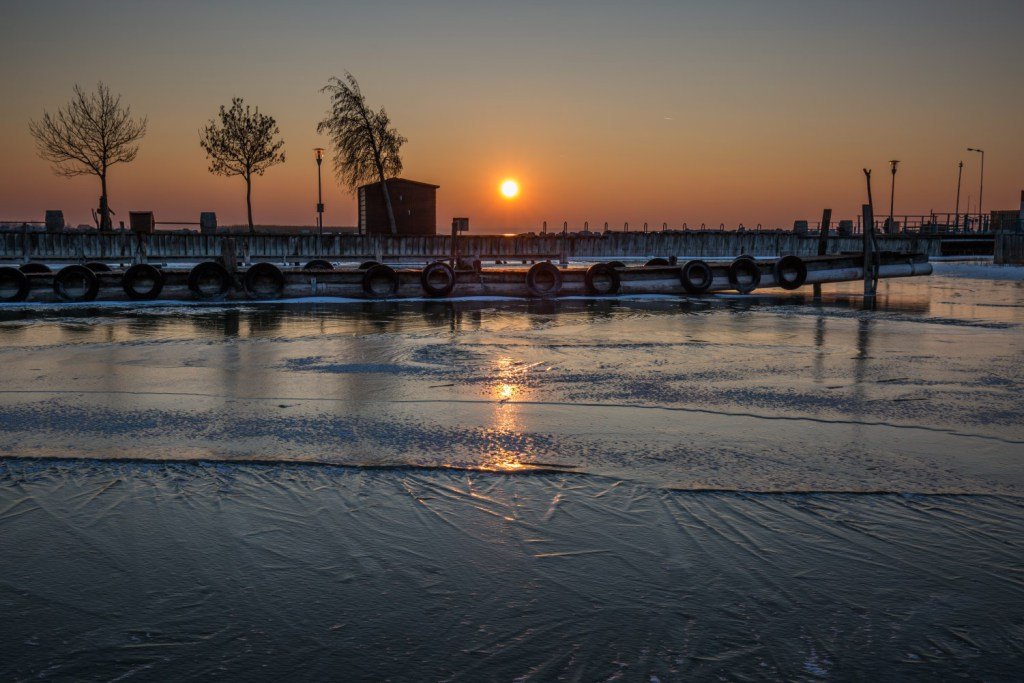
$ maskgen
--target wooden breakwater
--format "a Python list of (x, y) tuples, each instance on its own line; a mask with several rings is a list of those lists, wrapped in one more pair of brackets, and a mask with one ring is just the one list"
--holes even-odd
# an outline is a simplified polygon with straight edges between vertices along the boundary
[(1001, 233), (996, 235), (995, 239), (994, 256), (994, 263), (999, 264), (1024, 264), (1024, 233)]
[[(226, 239), (234, 239), (233, 251), (246, 261), (298, 262), (316, 257), (337, 260), (426, 261), (448, 257), (453, 253), (452, 236), (322, 235), (210, 235), (183, 233), (134, 234), (130, 232), (98, 233), (52, 233), (21, 231), (0, 231), (0, 260), (9, 261), (196, 261), (221, 257)], [(788, 254), (808, 256), (817, 254), (818, 237), (788, 233), (709, 231), (607, 234), (599, 235), (548, 234), (512, 236), (466, 235), (455, 238), (458, 255), (489, 260), (525, 261), (550, 258), (603, 259), (658, 256), (701, 257), (724, 257), (740, 255), (773, 256)], [(877, 236), (878, 249), (886, 251), (943, 255), (943, 237), (930, 235)], [(827, 237), (827, 254), (856, 252), (862, 249), (861, 237)]]

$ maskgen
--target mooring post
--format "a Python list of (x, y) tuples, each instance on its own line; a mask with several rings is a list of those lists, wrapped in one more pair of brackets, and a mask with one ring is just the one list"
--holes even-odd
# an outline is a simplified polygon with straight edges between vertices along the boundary
[(560, 264), (564, 267), (568, 265), (567, 248), (567, 221), (563, 223), (563, 227), (560, 252)]
[[(827, 253), (828, 239), (831, 221), (832, 210), (829, 207), (823, 210), (822, 219), (819, 230), (819, 236), (817, 248), (817, 256), (825, 256)], [(813, 296), (816, 300), (820, 300), (821, 296), (821, 284), (813, 284)]]
[(136, 244), (135, 253), (133, 256), (133, 263), (138, 264), (143, 264), (148, 262), (147, 235), (143, 233), (139, 232), (134, 234), (136, 235)]
[(864, 224), (863, 237), (863, 263), (864, 285), (864, 298), (869, 299), (874, 298), (876, 293), (876, 281), (874, 275), (874, 268), (875, 256), (873, 207), (869, 204), (864, 204), (862, 210)]
[(23, 259), (27, 264), (31, 259), (31, 252), (28, 231), (28, 223), (22, 223), (22, 253)]
[[(458, 219), (453, 219), (451, 229), (451, 242), (450, 249), (451, 253), (450, 260), (450, 265), (453, 269), (456, 267), (457, 259), (457, 247), (456, 249), (457, 236), (459, 228)], [(545, 229), (546, 227), (546, 221), (545, 223)]]
[(234, 274), (237, 270), (236, 244), (234, 238), (228, 237), (221, 239), (220, 249), (221, 253), (220, 258), (224, 267), (229, 273)]

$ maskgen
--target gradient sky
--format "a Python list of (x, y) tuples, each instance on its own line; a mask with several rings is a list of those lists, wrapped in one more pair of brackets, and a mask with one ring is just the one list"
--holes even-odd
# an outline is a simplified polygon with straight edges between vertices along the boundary
[[(1024, 2), (720, 0), (713, 2), (265, 2), (118, 2), (7, 2), (1, 27), (0, 220), (39, 219), (46, 208), (62, 208), (71, 223), (86, 222), (100, 192), (96, 178), (58, 178), (36, 154), (27, 121), (66, 103), (76, 82), (90, 89), (101, 79), (150, 122), (137, 162), (110, 171), (110, 204), (123, 220), (129, 210), (153, 209), (159, 220), (198, 220), (199, 211), (214, 210), (223, 225), (244, 221), (244, 181), (209, 175), (197, 130), (235, 95), (278, 118), (288, 160), (253, 182), (257, 224), (313, 224), (316, 184), (312, 148), (327, 142), (314, 131), (328, 104), (319, 89), (332, 74), (355, 73), (372, 106), (384, 106), (406, 138), (404, 177), (440, 184), (437, 222), (443, 229), (455, 215), (469, 215), (474, 232), (534, 229), (545, 219), (550, 225), (661, 224), (791, 225), (798, 218), (815, 220), (828, 205), (836, 218), (854, 217), (865, 197), (861, 167), (874, 168), (876, 212), (888, 211), (888, 158), (901, 158), (896, 213), (954, 210), (957, 160), (965, 160), (962, 209), (978, 198), (978, 158), (964, 147), (986, 148), (985, 208), (1017, 208), (1024, 180)], [(326, 225), (354, 225), (356, 198), (335, 184), (325, 163)], [(514, 202), (501, 198), (497, 187), (506, 176), (520, 180), (523, 192)]]

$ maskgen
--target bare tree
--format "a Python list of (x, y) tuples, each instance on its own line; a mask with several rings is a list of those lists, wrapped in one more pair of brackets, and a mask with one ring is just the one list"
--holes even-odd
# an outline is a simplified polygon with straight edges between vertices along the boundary
[(255, 233), (252, 212), (251, 189), (253, 175), (262, 175), (269, 167), (285, 162), (285, 156), (283, 151), (284, 141), (276, 138), (280, 133), (275, 119), (245, 105), (243, 99), (237, 97), (233, 99), (229, 110), (222, 105), (219, 112), (219, 123), (212, 119), (205, 128), (200, 130), (200, 143), (210, 160), (210, 173), (226, 176), (242, 176), (246, 184), (247, 217), (250, 233)]
[(382, 189), (392, 235), (398, 232), (386, 178), (399, 175), (403, 169), (399, 150), (406, 141), (392, 125), (384, 108), (376, 112), (369, 109), (355, 77), (346, 71), (344, 81), (334, 76), (321, 91), (330, 94), (331, 109), (317, 127), (318, 133), (327, 133), (333, 142), (335, 173), (339, 181), (353, 191), (361, 184), (378, 181)]
[(131, 162), (136, 158), (139, 148), (138, 141), (145, 135), (147, 123), (145, 116), (136, 120), (131, 117), (130, 107), (122, 106), (120, 95), (113, 95), (107, 86), (99, 82), (95, 93), (85, 93), (76, 83), (72, 101), (53, 115), (44, 111), (42, 120), (29, 122), (29, 129), (36, 141), (39, 156), (52, 163), (55, 173), (69, 178), (81, 175), (96, 175), (101, 181), (100, 214), (100, 228), (106, 230), (112, 228), (107, 189), (108, 168), (114, 164)]

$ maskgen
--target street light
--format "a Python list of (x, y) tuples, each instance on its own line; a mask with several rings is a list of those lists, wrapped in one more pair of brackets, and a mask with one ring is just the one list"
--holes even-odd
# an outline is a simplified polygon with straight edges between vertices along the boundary
[(317, 214), (317, 220), (318, 234), (322, 239), (323, 233), (323, 219), (324, 205), (322, 201), (321, 167), (323, 158), (324, 148), (314, 148), (317, 167), (318, 181), (318, 200), (316, 208)]
[(981, 231), (983, 228), (983, 194), (984, 172), (984, 162), (985, 154), (984, 150), (976, 148), (967, 148), (967, 151), (981, 153), (981, 159), (980, 182), (978, 210), (979, 218), (978, 230)]
[(892, 178), (890, 200), (890, 209), (887, 233), (892, 234), (896, 233), (894, 222), (894, 193), (895, 179), (899, 162), (899, 160), (890, 160)]

